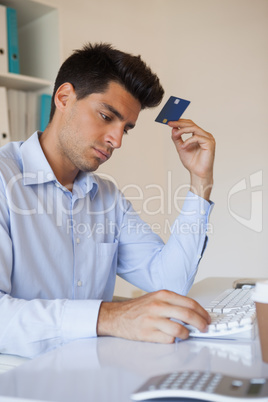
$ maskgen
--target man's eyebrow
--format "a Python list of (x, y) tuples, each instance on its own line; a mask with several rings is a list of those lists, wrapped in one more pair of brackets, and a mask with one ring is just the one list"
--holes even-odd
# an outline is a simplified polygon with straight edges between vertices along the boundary
[[(121, 113), (116, 109), (112, 106), (108, 104), (104, 103), (101, 103), (101, 105), (115, 115), (120, 121), (124, 121), (125, 120)], [(125, 125), (131, 129), (135, 127), (135, 124), (130, 122)]]

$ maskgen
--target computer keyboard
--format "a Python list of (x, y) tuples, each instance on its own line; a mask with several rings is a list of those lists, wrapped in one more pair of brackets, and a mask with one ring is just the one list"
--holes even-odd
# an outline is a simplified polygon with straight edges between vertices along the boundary
[(256, 313), (254, 301), (252, 299), (253, 288), (232, 289), (227, 289), (217, 297), (204, 307), (209, 313), (211, 317), (211, 323), (208, 327), (208, 331), (204, 333), (189, 325), (185, 325), (190, 331), (190, 337), (207, 338), (242, 339), (252, 339), (255, 337), (256, 321)]

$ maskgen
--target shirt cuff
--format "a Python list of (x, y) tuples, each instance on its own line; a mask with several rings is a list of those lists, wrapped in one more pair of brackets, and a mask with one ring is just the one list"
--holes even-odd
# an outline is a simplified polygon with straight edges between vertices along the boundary
[(205, 199), (189, 191), (186, 196), (180, 215), (185, 217), (190, 220), (192, 216), (195, 220), (197, 216), (203, 217), (206, 217), (208, 221), (208, 219), (214, 206), (214, 202), (205, 200)]
[(102, 302), (102, 300), (66, 300), (63, 313), (62, 320), (61, 330), (63, 339), (67, 341), (84, 338), (91, 338), (97, 336), (97, 323), (100, 305)]

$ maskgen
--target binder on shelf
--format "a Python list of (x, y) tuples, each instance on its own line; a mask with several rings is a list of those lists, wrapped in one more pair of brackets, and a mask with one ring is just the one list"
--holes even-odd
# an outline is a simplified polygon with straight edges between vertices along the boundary
[(24, 91), (18, 91), (18, 123), (19, 129), (18, 133), (19, 137), (19, 140), (25, 141), (28, 137), (27, 132), (27, 113), (26, 106), (27, 108), (26, 101), (26, 92)]
[(24, 141), (37, 130), (39, 129), (39, 117), (38, 108), (37, 104), (38, 96), (35, 92), (28, 92), (19, 90), (11, 89), (7, 89), (7, 97), (8, 111), (10, 134), (10, 141)]
[(9, 72), (19, 74), (20, 72), (19, 54), (18, 37), (18, 36), (17, 13), (15, 9), (8, 7), (7, 6), (6, 11), (7, 31), (8, 53), (8, 64)]
[(0, 73), (7, 73), (8, 71), (8, 54), (7, 35), (7, 22), (6, 11), (6, 7), (2, 5), (0, 5)]
[(40, 97), (40, 130), (43, 131), (44, 131), (49, 121), (50, 112), (52, 96), (47, 94), (42, 94)]
[(10, 130), (10, 137), (11, 141), (22, 141), (26, 140), (28, 136), (27, 129), (27, 92), (23, 91), (11, 89), (7, 89), (8, 107), (8, 111)]
[(0, 146), (4, 145), (10, 141), (9, 122), (8, 116), (7, 95), (7, 91), (5, 87), (0, 87)]
[(39, 130), (39, 124), (40, 118), (39, 114), (38, 101), (38, 97), (37, 93), (32, 91), (28, 91), (26, 94), (26, 109), (27, 113), (26, 130), (27, 137), (31, 136), (35, 131)]
[(18, 106), (19, 108), (18, 101), (18, 91), (14, 89), (8, 89), (7, 91), (8, 107), (9, 124), (10, 130), (10, 140), (12, 141), (16, 141), (20, 140), (19, 135), (18, 111)]

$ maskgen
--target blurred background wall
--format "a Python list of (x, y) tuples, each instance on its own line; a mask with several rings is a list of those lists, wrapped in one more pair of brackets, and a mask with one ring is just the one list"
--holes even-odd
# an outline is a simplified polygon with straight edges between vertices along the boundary
[[(184, 115), (215, 136), (217, 144), (214, 179), (215, 183), (211, 198), (216, 204), (210, 219), (208, 248), (200, 265), (196, 281), (209, 276), (258, 277), (268, 277), (266, 252), (268, 223), (267, 207), (268, 189), (268, 84), (268, 0), (262, 0), (87, 0), (58, 0), (60, 11), (60, 32), (62, 51), (62, 60), (69, 56), (73, 50), (79, 48), (87, 42), (108, 42), (122, 50), (140, 55), (159, 76), (165, 91), (164, 101), (171, 95), (191, 100), (191, 104)], [(99, 172), (114, 179), (118, 185), (132, 201), (144, 220), (151, 224), (165, 241), (168, 237), (168, 228), (179, 211), (182, 201), (176, 198), (184, 195), (189, 181), (189, 174), (182, 166), (170, 138), (170, 129), (153, 121), (161, 107), (141, 113), (136, 128), (124, 139), (122, 148), (114, 153), (113, 158), (103, 166)], [(118, 279), (115, 293), (130, 297), (138, 292), (134, 287)]]

